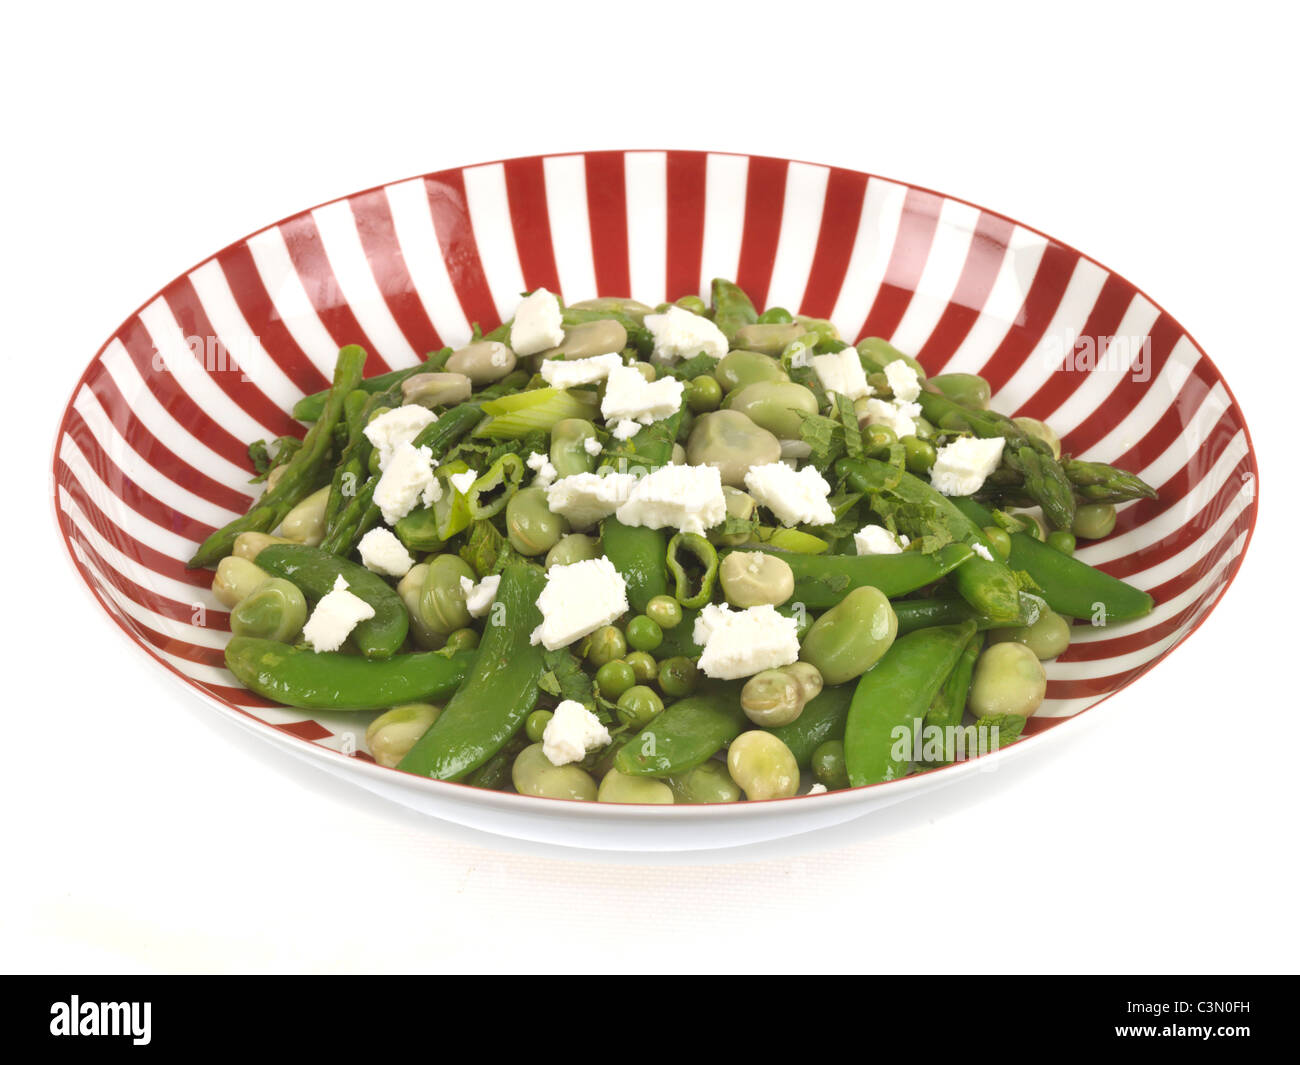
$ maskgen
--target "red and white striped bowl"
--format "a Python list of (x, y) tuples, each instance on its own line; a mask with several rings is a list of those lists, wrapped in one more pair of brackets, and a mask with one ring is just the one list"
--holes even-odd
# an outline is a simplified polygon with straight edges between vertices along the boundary
[(369, 351), (368, 373), (414, 364), (424, 352), (468, 339), (473, 321), (489, 329), (511, 313), (522, 292), (542, 285), (571, 299), (629, 294), (650, 304), (707, 288), (710, 277), (734, 277), (757, 302), (832, 318), (846, 337), (878, 335), (919, 356), (928, 371), (975, 371), (991, 381), (994, 409), (1050, 421), (1071, 454), (1132, 469), (1158, 488), (1161, 499), (1123, 507), (1114, 535), (1080, 549), (1079, 557), (1152, 593), (1158, 605), (1149, 617), (1119, 628), (1079, 628), (1070, 650), (1048, 666), (1048, 700), (1029, 726), (1030, 739), (992, 757), (1033, 749), (1045, 733), (1127, 685), (1161, 659), (1205, 618), (1237, 571), (1256, 519), (1256, 462), (1243, 416), (1217, 368), (1172, 317), (1129, 282), (1075, 250), (1028, 227), (955, 198), (858, 172), (767, 157), (675, 151), (631, 151), (531, 157), (435, 173), (369, 190), (302, 212), (236, 242), (171, 282), (126, 320), (91, 361), (66, 409), (54, 455), (55, 514), (76, 567), (96, 599), (136, 645), (217, 709), (305, 757), (402, 802), (490, 831), (595, 846), (676, 849), (773, 837), (857, 816), (868, 808), (959, 778), (969, 764), (877, 787), (810, 798), (720, 807), (632, 808), (545, 802), (415, 778), (374, 764), (364, 750), (354, 716), (305, 714), (266, 703), (237, 685), (221, 663), (229, 616), (209, 592), (211, 573), (184, 568), (197, 542), (250, 505), (248, 441), (302, 430), (286, 413), (301, 394), (325, 387), (339, 346), (359, 342)]

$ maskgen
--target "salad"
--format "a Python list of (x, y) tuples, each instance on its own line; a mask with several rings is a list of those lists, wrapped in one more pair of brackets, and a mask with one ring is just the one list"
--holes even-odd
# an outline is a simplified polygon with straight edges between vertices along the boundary
[(654, 308), (628, 298), (602, 298), (566, 305), (543, 288), (525, 295), (511, 321), (411, 368), (365, 377), (366, 352), (354, 345), (340, 350), (331, 387), (295, 405), (306, 435), (249, 445), (263, 492), (248, 512), (202, 542), (189, 565), (215, 568), (214, 595), (231, 610), (226, 665), (241, 683), (264, 698), (305, 710), (375, 712), (365, 736), (377, 763), (432, 778), (533, 796), (620, 803), (703, 803), (782, 798), (867, 785), (925, 771), (1014, 742), (1047, 693), (1043, 662), (1067, 649), (1073, 624), (1115, 625), (1149, 613), (1152, 597), (1073, 558), (1076, 542), (1110, 534), (1119, 503), (1156, 494), (1134, 474), (1067, 456), (1049, 425), (989, 411), (990, 385), (971, 373), (928, 377), (918, 361), (877, 337), (849, 345), (830, 322), (772, 307), (760, 312), (736, 284), (715, 279), (709, 303), (694, 295)]

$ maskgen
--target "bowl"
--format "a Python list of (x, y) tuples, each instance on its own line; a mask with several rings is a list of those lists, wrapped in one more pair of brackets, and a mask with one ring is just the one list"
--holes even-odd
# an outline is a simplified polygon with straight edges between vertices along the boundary
[[(53, 489), (56, 520), (75, 568), (97, 602), (140, 651), (211, 708), (300, 758), (404, 805), (483, 831), (572, 846), (632, 850), (685, 850), (748, 844), (840, 823), (1038, 749), (1162, 660), (1208, 616), (1239, 568), (1257, 516), (1257, 466), (1244, 418), (1218, 369), (1176, 320), (1134, 285), (1073, 248), (1005, 216), (927, 189), (854, 171), (770, 157), (686, 151), (605, 151), (520, 158), (433, 173), (369, 189), (293, 215), (237, 241), (170, 282), (128, 317), (91, 360), (66, 407), (54, 448)], [(975, 371), (990, 380), (995, 410), (1051, 421), (1069, 453), (1131, 469), (1159, 489), (1160, 499), (1124, 505), (1112, 535), (1081, 548), (1079, 557), (1152, 593), (1157, 605), (1148, 618), (1113, 628), (1078, 628), (1069, 651), (1047, 665), (1048, 693), (1022, 741), (985, 757), (889, 783), (816, 796), (720, 806), (638, 807), (542, 800), (419, 778), (374, 764), (362, 742), (369, 715), (309, 714), (267, 703), (240, 687), (222, 665), (230, 617), (209, 592), (211, 573), (184, 568), (197, 542), (251, 503), (249, 440), (303, 431), (286, 413), (301, 395), (326, 386), (339, 346), (359, 342), (370, 352), (369, 373), (413, 364), (427, 351), (467, 341), (474, 322), (489, 330), (512, 312), (520, 293), (543, 285), (569, 299), (628, 294), (650, 304), (706, 289), (713, 276), (734, 277), (758, 302), (832, 319), (845, 337), (882, 336), (919, 358), (929, 372)]]

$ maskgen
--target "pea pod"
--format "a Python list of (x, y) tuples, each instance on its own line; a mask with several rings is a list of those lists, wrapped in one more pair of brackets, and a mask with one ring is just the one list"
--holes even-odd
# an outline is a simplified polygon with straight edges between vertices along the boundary
[[(692, 533), (678, 533), (669, 540), (666, 556), (667, 567), (674, 580), (674, 599), (684, 607), (699, 608), (708, 603), (711, 599), (719, 568), (718, 556), (715, 548), (705, 537)], [(702, 568), (703, 573), (694, 579), (687, 571), (685, 564), (687, 555), (693, 559), (697, 567)]]
[(968, 641), (952, 670), (944, 682), (925, 716), (924, 723), (927, 728), (932, 727), (940, 729), (954, 728), (960, 725), (964, 714), (976, 662), (984, 646), (984, 635), (978, 631)]
[(537, 701), (539, 683), (546, 668), (543, 648), (530, 642), (531, 633), (542, 621), (536, 602), (546, 582), (542, 568), (522, 561), (511, 561), (503, 568), (494, 606), (466, 680), (446, 706), (436, 722), (400, 763), (399, 768), (423, 776), (445, 780), (459, 780), (485, 764), (518, 732)]
[[(1012, 546), (1008, 564), (1012, 569), (1025, 571), (1042, 590), (1043, 597), (1054, 611), (1065, 616), (1086, 619), (1099, 626), (1116, 624), (1146, 616), (1153, 609), (1154, 601), (1149, 594), (1038, 541), (1024, 533), (1013, 533), (1010, 538)], [(958, 509), (971, 520), (993, 524), (993, 514), (972, 499), (955, 500)]]
[(891, 555), (807, 555), (776, 549), (768, 545), (754, 542), (744, 546), (745, 551), (763, 551), (781, 557), (790, 567), (796, 580), (791, 600), (814, 610), (833, 607), (855, 588), (869, 586), (877, 588), (890, 598), (904, 595), (934, 582), (955, 570), (974, 557), (974, 551), (966, 544), (950, 544), (929, 555), (914, 551)]
[(531, 742), (522, 728), (499, 750), (478, 768), (465, 777), (465, 783), (475, 787), (491, 790), (504, 790), (511, 781), (511, 771), (516, 757)]
[(715, 684), (669, 706), (621, 748), (614, 760), (614, 768), (629, 775), (661, 777), (683, 773), (701, 764), (733, 740), (749, 725), (741, 707), (739, 685)]
[[(360, 622), (353, 630), (350, 638), (366, 658), (387, 658), (399, 650), (406, 638), (409, 621), (407, 612), (400, 598), (390, 585), (380, 577), (361, 566), (317, 548), (300, 545), (275, 545), (264, 548), (257, 556), (258, 566), (275, 576), (282, 577), (296, 585), (313, 604), (332, 590), (336, 579), (341, 576), (347, 582), (349, 590), (370, 605), (375, 611), (374, 617)], [(417, 697), (395, 701), (418, 701)]]
[(844, 737), (846, 766), (852, 787), (898, 779), (909, 771), (912, 740), (945, 678), (949, 675), (976, 628), (969, 620), (959, 625), (927, 628), (897, 639), (875, 667), (860, 679), (851, 702)]
[(805, 705), (799, 717), (790, 724), (768, 729), (784, 742), (794, 755), (799, 765), (806, 768), (811, 762), (813, 753), (824, 741), (843, 739), (849, 707), (854, 691), (853, 684), (825, 688)]
[(254, 692), (279, 704), (313, 710), (374, 710), (410, 702), (437, 701), (451, 694), (462, 683), (473, 657), (469, 651), (449, 656), (434, 651), (395, 655), (379, 661), (339, 652), (319, 653), (267, 639), (238, 636), (231, 639), (225, 650), (225, 664), (240, 682)]
[[(956, 624), (969, 620), (973, 620), (981, 631), (1005, 626), (1005, 622), (991, 620), (978, 614), (966, 601), (958, 598), (947, 599), (929, 598), (925, 599), (901, 599), (892, 603), (898, 621), (898, 636), (924, 628), (940, 625)], [(1020, 597), (1022, 609), (1020, 625), (1031, 625), (1041, 608), (1030, 594), (1022, 593)]]
[(714, 322), (727, 338), (730, 345), (734, 342), (738, 330), (743, 326), (756, 324), (758, 320), (758, 313), (748, 295), (736, 284), (726, 279), (714, 278), (711, 284), (711, 299)]

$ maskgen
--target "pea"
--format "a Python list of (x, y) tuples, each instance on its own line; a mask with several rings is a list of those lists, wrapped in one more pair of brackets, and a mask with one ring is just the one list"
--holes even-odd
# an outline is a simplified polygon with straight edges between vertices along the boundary
[(929, 383), (937, 388), (945, 395), (963, 405), (983, 410), (987, 408), (991, 395), (990, 383), (978, 375), (965, 373), (940, 374), (928, 379)]
[(874, 587), (864, 586), (851, 590), (841, 602), (816, 619), (803, 639), (800, 658), (818, 668), (826, 684), (841, 684), (861, 675), (873, 666), (891, 646), (897, 633), (897, 618), (886, 596)]
[(598, 669), (605, 664), (622, 658), (627, 651), (627, 643), (623, 632), (615, 626), (611, 625), (596, 630), (589, 638), (586, 646), (585, 657), (590, 664)]
[(800, 717), (804, 704), (801, 686), (795, 678), (777, 669), (768, 669), (755, 674), (744, 685), (741, 695), (741, 707), (747, 718), (759, 727), (776, 727), (789, 724)]
[(1039, 660), (1052, 659), (1064, 652), (1069, 646), (1071, 631), (1069, 623), (1054, 611), (1044, 608), (1032, 625), (994, 630), (989, 633), (989, 645), (1002, 642), (1016, 642), (1027, 646)]
[(708, 803), (726, 803), (740, 801), (742, 793), (721, 762), (709, 760), (691, 770), (664, 778), (678, 802), (699, 804)]
[(982, 652), (976, 664), (969, 697), (969, 708), (978, 717), (1000, 714), (1032, 715), (1042, 703), (1046, 692), (1046, 675), (1037, 657), (1026, 645), (1018, 642), (993, 643)]
[[(899, 442), (897, 435), (891, 427), (881, 424), (869, 424), (862, 429), (864, 447), (869, 455), (876, 455), (886, 452), (895, 444)], [(865, 416), (865, 406), (860, 413), (855, 402), (855, 411), (860, 419)]]
[(1009, 558), (1011, 547), (1011, 541), (1009, 533), (1000, 527), (996, 526), (989, 526), (982, 530), (985, 538), (989, 543), (995, 556), (1003, 560)]
[(1067, 530), (1054, 530), (1047, 535), (1046, 540), (1047, 545), (1068, 556), (1072, 556), (1076, 548), (1076, 539), (1073, 533)]
[(755, 351), (737, 350), (729, 353), (717, 362), (713, 372), (713, 377), (721, 392), (729, 393), (756, 383), (767, 381), (788, 381), (789, 377), (775, 358)]
[(536, 741), (517, 756), (512, 767), (512, 782), (518, 794), (539, 797), (591, 801), (596, 801), (598, 788), (592, 776), (575, 763), (557, 767), (551, 764), (544, 754), (542, 744)]
[(433, 704), (418, 702), (399, 705), (381, 714), (372, 721), (365, 733), (366, 744), (376, 762), (382, 766), (395, 768), (441, 714), (441, 708)]
[(1081, 539), (1095, 540), (1109, 535), (1115, 527), (1117, 516), (1114, 504), (1084, 504), (1076, 508), (1072, 530), (1075, 536)]
[(633, 651), (627, 655), (624, 660), (631, 668), (638, 684), (648, 684), (656, 679), (658, 671), (658, 664), (651, 654), (643, 651)]
[(466, 627), (454, 631), (448, 635), (445, 647), (449, 652), (477, 649), (480, 641), (479, 633), (473, 628)]
[(692, 694), (698, 683), (698, 667), (690, 658), (683, 656), (674, 656), (659, 664), (657, 681), (662, 692), (671, 698), (679, 698)]
[(656, 595), (649, 600), (646, 607), (645, 615), (658, 624), (661, 630), (669, 630), (675, 628), (683, 620), (683, 614), (681, 606), (673, 597), (666, 595)]
[(759, 729), (743, 733), (732, 742), (727, 754), (727, 766), (730, 777), (742, 788), (748, 800), (760, 800), (791, 797), (797, 793), (800, 781), (799, 769), (793, 753), (778, 737)]
[(909, 435), (902, 438), (904, 450), (906, 467), (911, 472), (918, 475), (928, 474), (937, 459), (937, 451), (933, 444), (914, 435)]
[(673, 792), (667, 784), (657, 779), (630, 775), (611, 769), (604, 777), (599, 786), (597, 798), (599, 802), (647, 804), (672, 804), (674, 800)]
[(749, 385), (728, 395), (727, 410), (747, 415), (754, 424), (767, 430), (779, 439), (800, 440), (800, 427), (806, 419), (819, 413), (817, 398), (811, 390), (794, 382), (766, 381)]
[(517, 358), (514, 352), (503, 343), (490, 341), (477, 341), (454, 351), (444, 365), (448, 372), (466, 375), (476, 388), (497, 382), (511, 373), (517, 365)]
[(528, 556), (543, 555), (556, 545), (567, 530), (567, 524), (562, 517), (549, 510), (545, 489), (531, 487), (519, 490), (512, 496), (506, 506), (506, 520), (508, 536), (511, 546), (521, 554)]
[(779, 461), (781, 454), (780, 442), (775, 435), (758, 425), (745, 414), (736, 410), (720, 410), (699, 415), (686, 442), (687, 460), (692, 465), (710, 465), (719, 469), (724, 484), (743, 489), (745, 475), (752, 466)]
[(685, 388), (684, 397), (689, 408), (697, 413), (702, 413), (717, 410), (722, 398), (722, 389), (716, 378), (709, 376), (701, 375), (691, 380)]
[(543, 709), (538, 709), (529, 714), (525, 721), (525, 733), (530, 742), (541, 742), (546, 728), (554, 715), (552, 711)]
[(814, 750), (811, 759), (811, 767), (815, 778), (829, 789), (841, 789), (850, 786), (845, 761), (844, 743), (840, 740), (830, 740), (823, 743)]
[(586, 450), (586, 441), (599, 438), (593, 422), (579, 418), (568, 418), (558, 422), (551, 428), (549, 458), (559, 478), (595, 471), (597, 459)]
[(636, 676), (633, 667), (622, 659), (607, 662), (598, 669), (595, 675), (595, 683), (602, 696), (612, 700), (618, 699), (636, 684)]
[(547, 552), (544, 562), (546, 570), (556, 565), (567, 565), (582, 561), (601, 557), (599, 542), (594, 538), (582, 533), (572, 533), (564, 536)]
[(647, 652), (655, 650), (663, 641), (663, 631), (655, 621), (646, 615), (637, 615), (628, 621), (626, 628), (626, 637), (628, 645), (637, 651)]
[(1058, 435), (1045, 422), (1029, 417), (1022, 416), (1013, 418), (1013, 422), (1029, 435), (1045, 443), (1050, 447), (1053, 457), (1059, 460), (1061, 455), (1061, 442)]
[(648, 725), (653, 718), (663, 711), (663, 702), (657, 693), (646, 685), (635, 685), (626, 689), (617, 699), (616, 710), (621, 721), (638, 730)]
[(776, 606), (786, 602), (793, 594), (795, 584), (793, 570), (785, 560), (769, 553), (735, 551), (725, 557), (718, 573), (727, 602), (740, 609), (767, 604)]
[(759, 324), (786, 324), (794, 322), (794, 317), (789, 311), (782, 307), (775, 306), (765, 310), (757, 319)]
[(230, 627), (233, 635), (258, 637), (289, 643), (299, 635), (307, 618), (307, 604), (302, 592), (293, 583), (281, 578), (272, 578), (265, 581), (251, 594), (242, 599), (231, 612)]

